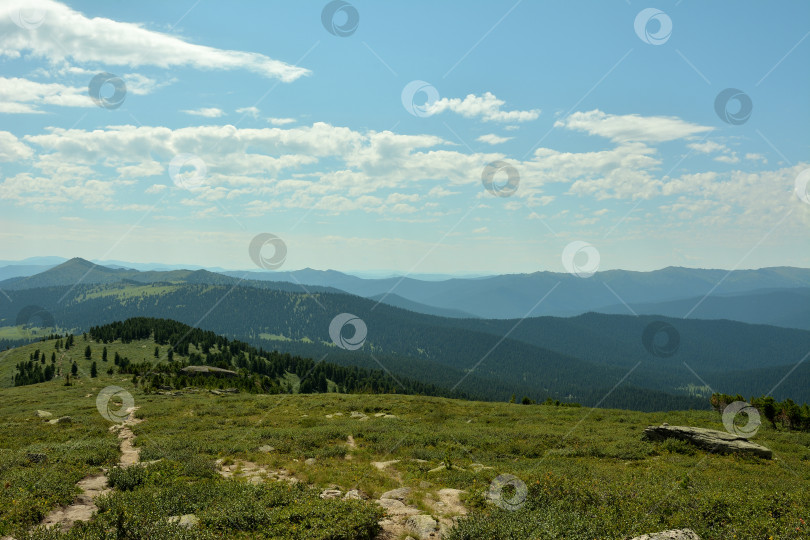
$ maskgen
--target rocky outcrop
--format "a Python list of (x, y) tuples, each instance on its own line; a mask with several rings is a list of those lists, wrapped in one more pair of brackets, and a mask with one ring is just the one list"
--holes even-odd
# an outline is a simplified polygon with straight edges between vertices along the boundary
[(168, 522), (173, 523), (178, 523), (181, 527), (190, 528), (196, 527), (200, 522), (199, 518), (194, 514), (186, 514), (181, 516), (172, 516), (168, 517)]
[(185, 367), (181, 371), (190, 375), (207, 375), (229, 377), (238, 377), (238, 373), (234, 371), (210, 366), (197, 366), (194, 365)]
[(682, 529), (678, 530), (670, 530), (651, 534), (647, 534), (633, 538), (632, 540), (700, 540), (700, 537), (695, 532), (690, 529)]
[(767, 459), (772, 459), (772, 451), (767, 447), (751, 442), (747, 439), (724, 431), (702, 428), (683, 426), (671, 426), (664, 424), (660, 426), (649, 426), (644, 430), (643, 439), (653, 441), (659, 441), (671, 438), (687, 441), (704, 450), (710, 452), (727, 454), (731, 453), (748, 454)]

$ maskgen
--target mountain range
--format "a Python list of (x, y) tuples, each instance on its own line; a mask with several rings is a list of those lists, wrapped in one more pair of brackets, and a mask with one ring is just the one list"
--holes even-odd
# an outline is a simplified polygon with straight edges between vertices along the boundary
[(36, 258), (19, 264), (0, 268), (0, 278), (11, 273), (44, 269), (30, 274), (19, 274), (0, 281), (0, 289), (7, 290), (59, 285), (107, 283), (129, 280), (143, 283), (172, 282), (232, 284), (245, 282), (254, 286), (281, 290), (311, 292), (341, 291), (417, 312), (444, 317), (502, 319), (541, 316), (572, 316), (590, 312), (613, 314), (654, 314), (677, 318), (726, 319), (757, 324), (768, 324), (792, 328), (810, 329), (810, 269), (783, 267), (731, 271), (669, 267), (649, 272), (615, 270), (600, 272), (587, 280), (565, 273), (541, 272), (469, 278), (419, 279), (409, 276), (382, 278), (364, 278), (331, 270), (305, 269), (293, 272), (226, 271), (218, 272), (202, 269), (140, 270), (128, 267), (100, 265), (76, 258), (55, 266), (36, 264), (54, 258)]
[[(250, 279), (198, 270), (151, 272), (106, 268), (78, 258), (33, 276), (13, 278), (0, 283), (8, 301), (0, 302), (0, 324), (8, 328), (18, 322), (21, 306), (37, 306), (52, 318), (56, 327), (75, 331), (132, 317), (167, 318), (249, 342), (256, 346), (341, 364), (386, 370), (393, 375), (463, 392), (478, 399), (507, 399), (512, 395), (569, 400), (586, 404), (652, 410), (707, 407), (706, 397), (713, 392), (755, 394), (768, 393), (800, 399), (810, 399), (810, 363), (803, 362), (810, 349), (810, 331), (726, 320), (673, 317), (643, 313), (636, 315), (586, 313), (569, 317), (539, 316), (488, 319), (423, 313), (432, 308), (404, 296), (418, 287), (412, 283), (398, 296), (367, 298), (324, 285)], [(732, 288), (754, 287), (748, 292), (724, 293), (723, 300), (758, 296), (762, 281), (801, 284), (801, 269), (769, 269), (726, 278)], [(368, 332), (359, 351), (339, 347), (329, 328), (333, 319), (344, 312), (363, 320)], [(567, 296), (586, 298), (574, 285), (630, 287), (630, 277), (652, 289), (663, 278), (633, 272), (615, 275), (611, 281), (567, 281)], [(547, 283), (549, 289), (533, 291), (531, 300), (557, 295), (563, 284), (542, 281), (548, 274), (498, 277)], [(787, 291), (798, 318), (807, 290), (798, 286), (762, 293), (777, 300)], [(491, 277), (453, 283), (456, 290), (493, 282)], [(677, 271), (681, 283), (695, 283), (696, 277)], [(692, 300), (687, 297), (670, 309), (684, 308)], [(700, 304), (716, 310), (711, 296)], [(422, 282), (423, 287), (435, 287), (436, 283)], [(775, 319), (777, 312), (761, 313)]]

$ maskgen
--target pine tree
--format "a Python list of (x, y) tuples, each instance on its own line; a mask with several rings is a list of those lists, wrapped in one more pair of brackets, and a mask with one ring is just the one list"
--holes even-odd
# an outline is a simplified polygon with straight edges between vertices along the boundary
[(108, 348), (104, 347), (102, 353), (102, 361), (106, 362), (107, 360), (107, 349)]
[(154, 352), (154, 356), (155, 358), (159, 358), (160, 355), (159, 346), (156, 346)]
[(78, 366), (75, 361), (72, 363), (71, 370), (71, 374), (75, 376), (78, 374)]
[(94, 361), (91, 366), (90, 373), (91, 378), (96, 378), (98, 374), (97, 365), (98, 364)]
[(90, 359), (92, 354), (91, 348), (90, 345), (87, 345), (85, 351), (84, 355), (86, 359)]

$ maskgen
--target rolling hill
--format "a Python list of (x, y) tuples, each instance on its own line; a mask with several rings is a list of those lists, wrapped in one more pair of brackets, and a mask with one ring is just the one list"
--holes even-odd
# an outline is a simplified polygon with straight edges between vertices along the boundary
[[(705, 406), (705, 399), (712, 391), (736, 393), (743, 383), (755, 393), (767, 393), (776, 385), (775, 395), (806, 399), (810, 385), (810, 363), (795, 366), (810, 349), (810, 332), (727, 321), (680, 320), (655, 317), (588, 314), (571, 318), (542, 317), (513, 320), (457, 319), (420, 314), (352, 295), (330, 292), (307, 294), (246, 286), (181, 283), (140, 284), (129, 281), (112, 284), (67, 286), (7, 291), (11, 302), (0, 304), (0, 317), (6, 326), (15, 320), (17, 306), (38, 305), (49, 311), (60, 328), (81, 329), (131, 317), (165, 317), (249, 342), (256, 346), (318, 359), (327, 355), (329, 362), (388, 370), (394, 375), (458, 390), (481, 399), (505, 400), (514, 393), (540, 400), (550, 397), (592, 404), (648, 410)], [(329, 332), (330, 322), (340, 313), (351, 313), (364, 320), (369, 332), (361, 350), (346, 350), (335, 346)], [(670, 357), (655, 356), (642, 338), (650, 323), (663, 322), (677, 330), (680, 345)], [(791, 375), (777, 386), (788, 371)]]
[(727, 319), (756, 324), (762, 324), (810, 330), (810, 288), (795, 287), (787, 289), (761, 289), (750, 291), (713, 295), (705, 298), (695, 297), (664, 302), (644, 303), (635, 303), (628, 306), (618, 305), (609, 306), (595, 310), (601, 313), (627, 314), (631, 308), (637, 314), (655, 314), (682, 319), (687, 313), (691, 319)]

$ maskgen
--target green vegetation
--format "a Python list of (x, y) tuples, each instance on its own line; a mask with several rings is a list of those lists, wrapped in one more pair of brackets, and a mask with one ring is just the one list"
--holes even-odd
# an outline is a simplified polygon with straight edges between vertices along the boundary
[[(780, 402), (769, 396), (762, 396), (758, 398), (751, 398), (749, 402), (775, 429), (778, 422), (781, 427), (795, 430), (810, 431), (810, 406), (806, 403), (800, 406), (790, 398)], [(738, 401), (743, 402), (747, 401), (740, 395), (734, 396), (716, 393), (711, 396), (711, 403), (714, 410), (722, 411), (728, 405)]]
[[(369, 299), (311, 288), (312, 294), (303, 294), (295, 284), (244, 282), (234, 289), (229, 278), (203, 272), (178, 275), (180, 281), (149, 284), (122, 281), (124, 274), (116, 271), (108, 274), (116, 283), (60, 286), (6, 290), (12, 302), (0, 303), (0, 325), (14, 324), (20, 306), (37, 305), (49, 311), (58, 327), (77, 332), (112, 320), (133, 317), (162, 317), (196, 325), (200, 315), (216, 305), (202, 323), (205, 328), (260, 348), (271, 348), (294, 357), (321, 359), (333, 364), (379, 370), (381, 363), (393, 376), (449, 389), (461, 381), (456, 390), (476, 399), (506, 401), (513, 393), (540, 403), (548, 399), (646, 411), (698, 408), (708, 408), (706, 388), (691, 386), (698, 382), (690, 365), (707, 387), (720, 391), (757, 395), (769, 390), (774, 381), (783, 380), (775, 398), (807, 401), (810, 396), (810, 363), (796, 364), (810, 348), (810, 332), (719, 320), (667, 319), (681, 337), (676, 355), (669, 359), (658, 358), (644, 347), (641, 336), (655, 317), (588, 314), (570, 318), (541, 317), (513, 320), (452, 319), (421, 314), (381, 304)], [(332, 318), (345, 311), (366, 321), (369, 333), (361, 350), (343, 350), (333, 344), (328, 332)], [(91, 344), (93, 358), (99, 359), (102, 347)], [(624, 381), (619, 388), (611, 390), (617, 381)], [(74, 268), (80, 277), (87, 271)]]
[[(0, 533), (23, 539), (26, 528), (39, 523), (48, 510), (73, 499), (77, 480), (108, 466), (115, 492), (98, 501), (99, 515), (89, 524), (76, 526), (65, 538), (106, 538), (104, 531), (118, 527), (129, 538), (372, 538), (380, 515), (372, 502), (318, 499), (317, 491), (335, 484), (345, 491), (356, 487), (374, 497), (402, 485), (414, 488), (413, 502), (419, 506), (424, 496), (446, 486), (465, 490), (464, 503), (472, 511), (452, 533), (452, 539), (617, 539), (674, 527), (693, 527), (703, 538), (792, 539), (807, 538), (805, 522), (810, 514), (810, 434), (762, 425), (755, 441), (774, 449), (775, 461), (707, 454), (683, 442), (646, 443), (640, 439), (645, 426), (663, 422), (723, 429), (719, 413), (711, 411), (656, 413), (464, 401), (403, 395), (289, 394), (217, 394), (191, 389), (179, 395), (147, 393), (131, 384), (129, 376), (100, 374), (95, 378), (79, 375), (68, 388), (55, 381), (0, 391)], [(143, 461), (162, 461), (126, 470), (116, 469), (118, 441), (96, 409), (95, 396), (107, 385), (120, 385), (132, 393), (142, 422), (132, 427)], [(271, 471), (284, 469), (302, 481), (299, 487), (276, 481), (254, 486), (242, 479), (224, 479), (214, 472), (217, 458), (229, 464), (246, 460)], [(491, 481), (500, 474), (513, 474), (528, 486), (528, 498), (518, 511), (502, 510), (485, 501)], [(155, 342), (139, 339), (127, 344), (107, 343), (111, 355), (126, 345), (121, 354), (151, 356)], [(187, 531), (167, 522), (167, 517), (195, 512), (201, 525)], [(53, 425), (34, 415), (39, 408), (71, 417), (73, 422)], [(382, 471), (370, 465), (371, 461), (401, 460)], [(45, 462), (31, 461), (28, 454), (47, 454)], [(57, 534), (41, 532), (31, 538), (55, 538)], [(368, 416), (366, 421), (351, 417), (354, 410)], [(357, 446), (350, 449), (345, 442), (350, 434)], [(83, 354), (75, 360), (86, 370)], [(428, 472), (447, 463), (449, 469)]]

